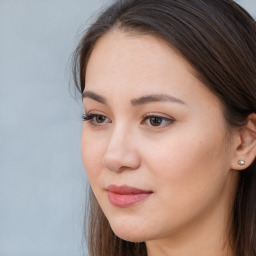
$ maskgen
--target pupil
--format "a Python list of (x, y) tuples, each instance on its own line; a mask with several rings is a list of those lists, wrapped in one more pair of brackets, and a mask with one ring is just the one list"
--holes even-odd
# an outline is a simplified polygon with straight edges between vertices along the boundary
[(160, 125), (162, 121), (162, 118), (157, 117), (153, 117), (149, 119), (151, 120), (150, 121), (151, 125), (156, 126)]
[(97, 116), (96, 119), (98, 123), (103, 123), (105, 121), (105, 117), (103, 116)]

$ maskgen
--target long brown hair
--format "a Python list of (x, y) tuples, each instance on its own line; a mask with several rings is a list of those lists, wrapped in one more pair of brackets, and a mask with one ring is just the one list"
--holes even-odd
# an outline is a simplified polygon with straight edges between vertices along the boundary
[[(196, 76), (220, 99), (224, 108), (224, 115), (230, 128), (240, 128), (246, 124), (248, 115), (256, 112), (256, 24), (254, 19), (241, 7), (232, 0), (142, 0), (118, 0), (101, 13), (97, 19), (88, 29), (79, 44), (74, 54), (74, 61), (73, 72), (76, 86), (81, 93), (85, 87), (85, 73), (88, 60), (97, 40), (112, 29), (118, 29), (125, 32), (134, 32), (154, 35), (162, 39), (175, 49), (189, 62), (196, 72)], [(239, 182), (233, 207), (232, 224), (230, 231), (230, 242), (236, 256), (256, 256), (256, 159), (245, 171), (240, 173)], [(145, 243), (134, 243), (125, 241), (119, 238), (113, 233), (107, 220), (100, 208), (91, 190), (90, 192), (88, 226), (88, 248), (91, 256), (147, 256)]]

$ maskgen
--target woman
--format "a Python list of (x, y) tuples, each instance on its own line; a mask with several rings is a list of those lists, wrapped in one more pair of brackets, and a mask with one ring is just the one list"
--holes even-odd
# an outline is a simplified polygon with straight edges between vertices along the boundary
[(256, 147), (256, 29), (255, 22), (246, 11), (231, 0), (119, 0), (106, 9), (84, 35), (75, 53), (74, 75), (76, 84), (82, 95), (85, 111), (82, 135), (82, 158), (91, 186), (88, 228), (89, 232), (88, 237), (90, 255), (103, 256), (147, 255), (152, 256), (171, 255), (222, 256), (256, 256), (256, 167), (255, 163)]

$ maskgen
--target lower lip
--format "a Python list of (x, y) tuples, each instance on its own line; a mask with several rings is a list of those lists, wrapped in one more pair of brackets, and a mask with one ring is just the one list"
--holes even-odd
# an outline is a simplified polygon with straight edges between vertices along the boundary
[(127, 207), (135, 204), (149, 197), (152, 193), (147, 193), (129, 194), (119, 194), (114, 192), (108, 191), (108, 197), (110, 201), (114, 206), (121, 207)]

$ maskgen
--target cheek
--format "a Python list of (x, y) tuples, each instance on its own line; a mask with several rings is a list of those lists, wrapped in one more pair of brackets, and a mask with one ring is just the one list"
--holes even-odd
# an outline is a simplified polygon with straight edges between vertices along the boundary
[(96, 136), (90, 132), (90, 130), (86, 127), (84, 127), (82, 132), (81, 141), (81, 151), (83, 164), (85, 168), (85, 170), (90, 181), (91, 182), (93, 182), (100, 174), (100, 168), (102, 160), (103, 155), (105, 150), (104, 147), (105, 143), (101, 140), (98, 140)]
[(168, 194), (185, 204), (192, 204), (207, 192), (210, 197), (210, 193), (215, 193), (224, 184), (228, 169), (223, 156), (225, 153), (223, 149), (223, 136), (208, 136), (208, 133), (194, 133), (198, 136), (193, 136), (193, 131), (189, 134), (182, 134), (174, 136), (170, 136), (166, 139), (154, 144), (153, 146), (149, 140), (147, 147), (144, 147), (144, 157), (146, 169), (151, 170), (152, 180), (154, 179), (158, 187), (161, 188), (161, 193), (168, 195)]
[(155, 146), (153, 151), (149, 148), (153, 147), (148, 144), (144, 151), (144, 156), (146, 168), (150, 173), (150, 178), (154, 183), (153, 191), (156, 191), (154, 204), (150, 205), (148, 212), (154, 212), (157, 225), (151, 228), (156, 231), (161, 226), (163, 234), (170, 231), (188, 224), (192, 220), (207, 213), (209, 209), (215, 206), (222, 200), (224, 188), (227, 182), (227, 166), (223, 158), (223, 149), (222, 138), (218, 138), (202, 140), (202, 133), (200, 137), (185, 137), (173, 138), (167, 141), (163, 142), (162, 146)]
[(183, 176), (188, 170), (190, 174), (197, 171), (196, 166), (205, 166), (209, 167), (223, 161), (225, 152), (225, 129), (220, 121), (216, 123), (216, 127), (209, 128), (208, 124), (204, 130), (202, 122), (198, 121), (190, 122), (187, 124), (178, 124), (171, 129), (167, 134), (162, 134), (154, 139), (150, 138), (149, 139), (145, 138), (145, 143), (139, 143), (144, 146), (140, 150), (149, 156), (143, 158), (145, 159), (150, 159), (156, 168), (160, 165), (164, 167), (158, 172), (168, 175), (170, 168), (173, 174), (179, 176), (179, 175)]

